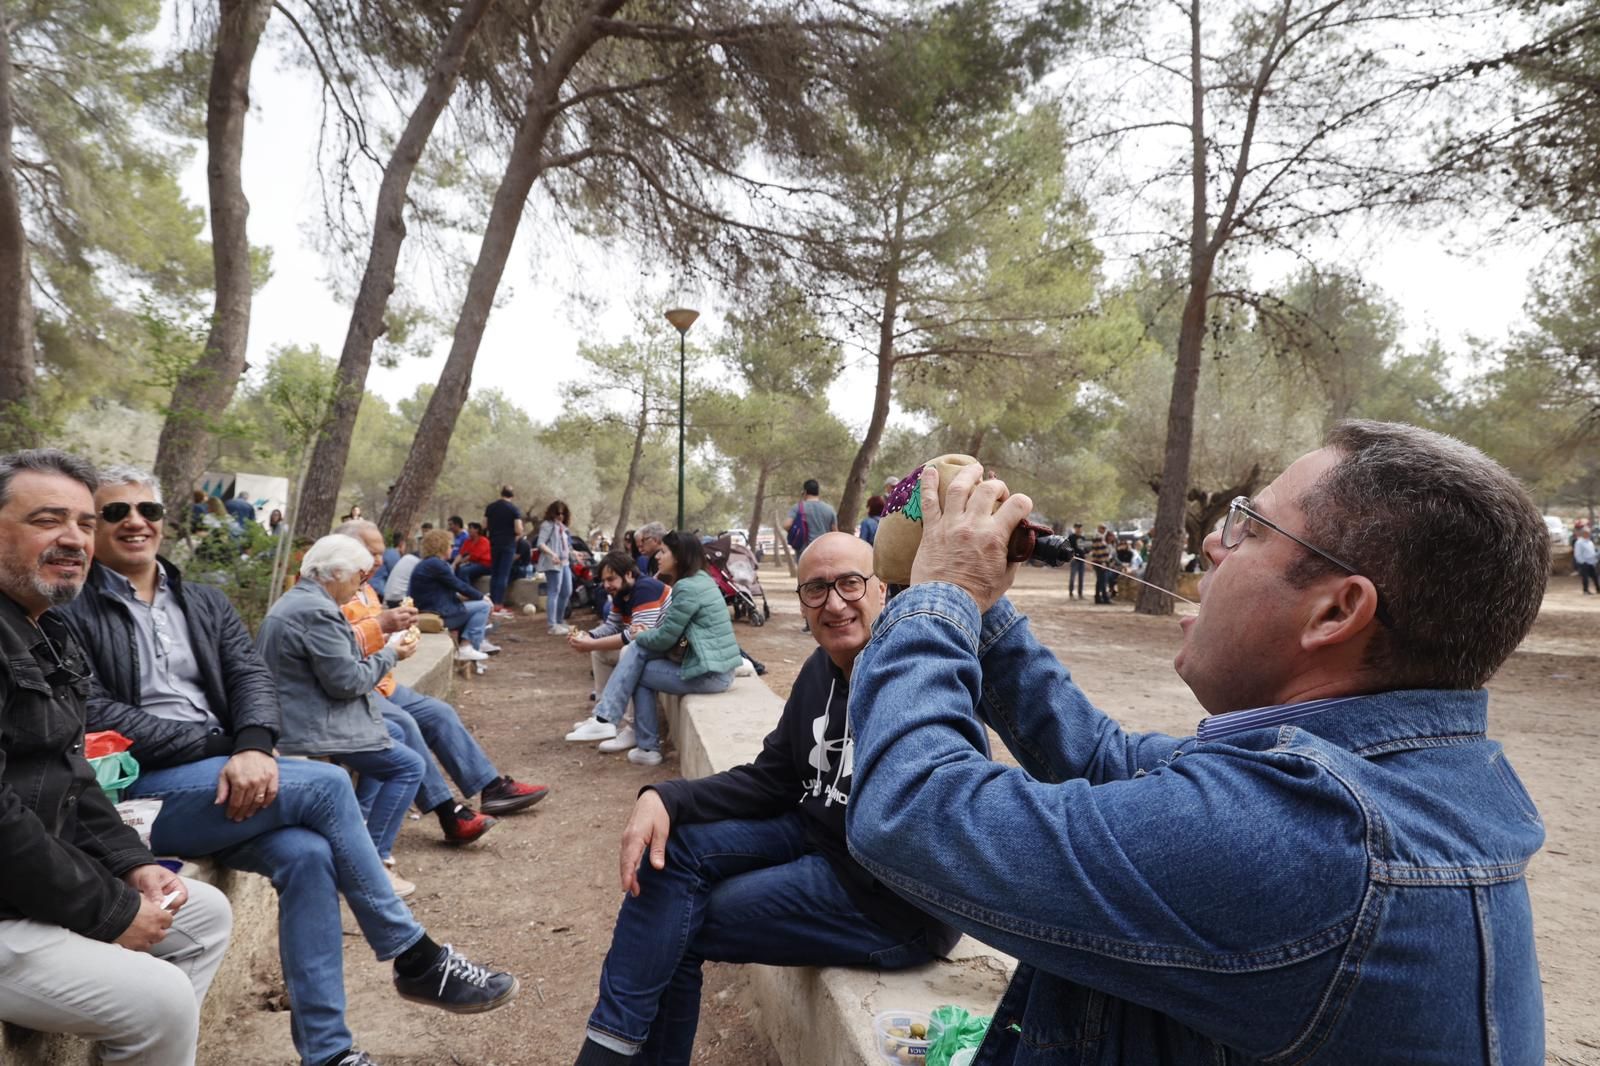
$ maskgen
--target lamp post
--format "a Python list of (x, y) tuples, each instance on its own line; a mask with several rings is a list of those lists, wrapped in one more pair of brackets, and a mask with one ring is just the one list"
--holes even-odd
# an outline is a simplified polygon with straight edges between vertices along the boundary
[(685, 335), (698, 317), (699, 311), (686, 308), (676, 308), (665, 311), (665, 316), (680, 335), (680, 366), (678, 428), (678, 475), (677, 518), (675, 528), (681, 531), (685, 524)]

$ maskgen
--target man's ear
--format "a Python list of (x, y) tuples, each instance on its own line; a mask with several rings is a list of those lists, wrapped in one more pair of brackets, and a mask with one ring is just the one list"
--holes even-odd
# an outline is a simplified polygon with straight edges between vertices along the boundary
[(1360, 575), (1347, 575), (1314, 599), (1312, 613), (1302, 634), (1301, 643), (1304, 650), (1313, 651), (1368, 638), (1371, 627), (1378, 625), (1375, 615), (1379, 594), (1370, 579)]

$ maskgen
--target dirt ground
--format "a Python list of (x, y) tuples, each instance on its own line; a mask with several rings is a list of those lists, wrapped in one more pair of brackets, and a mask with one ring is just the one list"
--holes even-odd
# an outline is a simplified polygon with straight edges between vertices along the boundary
[[(521, 975), (523, 991), (514, 1004), (486, 1016), (458, 1017), (409, 1005), (391, 994), (389, 966), (375, 962), (346, 913), (346, 957), (349, 1016), (358, 1040), (383, 1066), (541, 1066), (571, 1063), (578, 1047), (619, 902), (617, 849), (619, 832), (641, 784), (676, 774), (674, 754), (652, 771), (561, 739), (573, 722), (589, 714), (587, 658), (567, 652), (563, 639), (546, 634), (542, 616), (501, 625), (492, 635), (505, 649), (483, 677), (457, 683), (453, 701), (503, 772), (552, 786), (552, 795), (528, 813), (504, 819), (480, 844), (462, 850), (444, 846), (432, 820), (409, 822), (395, 850), (401, 872), (420, 886), (412, 907), (434, 937)], [(1490, 734), (1502, 742), (1540, 807), (1549, 834), (1529, 873), (1546, 1002), (1548, 1063), (1600, 1066), (1600, 866), (1595, 855), (1600, 825), (1594, 782), (1600, 779), (1600, 725), (1594, 717), (1600, 674), (1600, 597), (1581, 597), (1576, 578), (1555, 578), (1533, 633), (1492, 683)], [(1137, 616), (1126, 606), (1099, 607), (1067, 597), (1061, 571), (1024, 570), (1012, 597), (1097, 703), (1132, 729), (1191, 734), (1202, 712), (1169, 666), (1180, 636), (1173, 620)], [(694, 1061), (712, 1066), (776, 1066), (779, 1059), (743, 1003), (738, 968), (713, 965), (707, 968), (706, 999)], [(736, 626), (742, 646), (769, 667), (768, 684), (783, 695), (813, 645), (802, 632), (790, 578), (771, 565), (763, 574), (774, 615), (767, 627)], [(201, 1063), (282, 1066), (295, 1063), (280, 996), (270, 982), (259, 991), (263, 1009), (238, 1017), (228, 1033), (208, 1035)], [(574, 612), (575, 623), (592, 624), (588, 612)]]

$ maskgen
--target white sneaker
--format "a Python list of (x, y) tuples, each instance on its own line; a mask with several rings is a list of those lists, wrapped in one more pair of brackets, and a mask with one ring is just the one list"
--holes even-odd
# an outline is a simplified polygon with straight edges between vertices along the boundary
[(487, 640), (483, 640), (480, 644), (478, 651), (488, 654), (493, 654), (501, 652), (502, 648), (494, 644)]
[(395, 894), (398, 898), (404, 899), (415, 893), (417, 886), (399, 875), (392, 867), (387, 867), (386, 871)]
[(636, 746), (635, 732), (632, 727), (625, 725), (616, 732), (615, 737), (598, 744), (598, 750), (603, 753), (614, 753), (628, 751)]
[(615, 725), (607, 722), (603, 722), (594, 717), (590, 717), (580, 724), (564, 738), (568, 741), (583, 742), (591, 741), (608, 740), (617, 736), (617, 730)]
[(461, 645), (458, 649), (455, 655), (456, 660), (461, 661), (480, 662), (489, 658), (484, 652), (473, 648), (469, 645)]
[(662, 762), (662, 754), (657, 750), (648, 750), (636, 747), (628, 752), (627, 757), (630, 762), (636, 765), (647, 766), (656, 766)]
[(559, 624), (548, 627), (548, 633), (552, 635), (568, 635), (571, 628), (563, 624)]

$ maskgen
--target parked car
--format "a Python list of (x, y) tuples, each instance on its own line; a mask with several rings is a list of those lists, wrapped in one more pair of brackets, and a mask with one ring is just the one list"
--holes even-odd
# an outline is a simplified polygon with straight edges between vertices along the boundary
[(1571, 530), (1563, 520), (1557, 516), (1549, 515), (1543, 516), (1552, 545), (1559, 546), (1567, 546), (1572, 535)]

